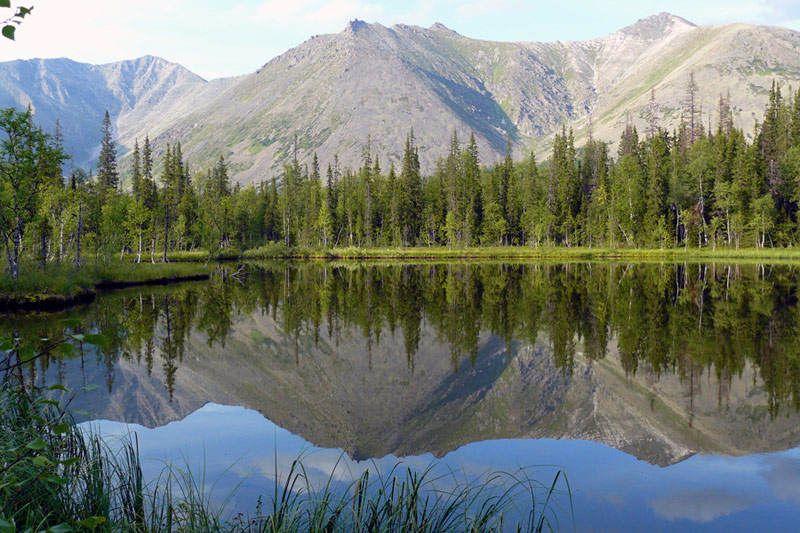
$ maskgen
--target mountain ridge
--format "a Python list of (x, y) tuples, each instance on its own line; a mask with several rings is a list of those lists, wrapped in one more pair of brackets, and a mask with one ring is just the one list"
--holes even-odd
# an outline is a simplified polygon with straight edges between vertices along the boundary
[[(432, 172), (454, 130), (463, 142), (474, 132), (483, 163), (491, 164), (504, 156), (509, 139), (515, 158), (531, 151), (546, 157), (552, 135), (564, 127), (574, 128), (578, 145), (588, 137), (591, 116), (594, 137), (614, 144), (628, 120), (644, 129), (651, 90), (655, 91), (662, 126), (671, 130), (679, 124), (683, 95), (690, 71), (694, 72), (704, 110), (713, 110), (720, 93), (730, 91), (737, 126), (749, 128), (762, 113), (772, 79), (784, 84), (800, 85), (800, 34), (789, 29), (741, 24), (698, 26), (679, 16), (663, 12), (643, 19), (609, 34), (583, 41), (499, 42), (468, 38), (438, 22), (427, 28), (403, 24), (390, 26), (353, 20), (338, 34), (316, 35), (271, 60), (251, 74), (207, 81), (175, 63), (151, 56), (101, 65), (90, 65), (69, 60), (37, 60), (40, 75), (14, 79), (14, 73), (31, 68), (17, 61), (0, 64), (0, 105), (32, 105), (46, 130), (60, 117), (75, 164), (86, 165), (97, 155), (102, 115), (108, 107), (119, 132), (120, 156), (129, 153), (135, 140), (150, 136), (157, 157), (169, 143), (181, 142), (184, 153), (194, 169), (208, 168), (221, 154), (227, 158), (236, 181), (253, 184), (279, 174), (293, 153), (296, 137), (300, 162), (309, 162), (315, 152), (324, 164), (337, 156), (343, 165), (357, 167), (368, 138), (383, 167), (399, 162), (408, 130), (414, 128), (424, 172)], [(704, 123), (715, 121), (713, 111), (704, 114)]]

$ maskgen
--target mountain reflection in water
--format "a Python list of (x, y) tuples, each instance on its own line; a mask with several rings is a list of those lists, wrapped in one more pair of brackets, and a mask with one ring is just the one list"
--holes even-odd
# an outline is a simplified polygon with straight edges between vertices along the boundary
[[(797, 290), (800, 274), (793, 266), (694, 264), (627, 264), (606, 262), (570, 264), (425, 263), (415, 264), (266, 263), (248, 266), (243, 280), (217, 275), (211, 282), (116, 292), (65, 315), (80, 317), (88, 328), (102, 331), (111, 341), (105, 352), (86, 348), (81, 357), (41, 359), (29, 372), (31, 382), (76, 386), (95, 382), (106, 386), (78, 400), (95, 418), (156, 428), (187, 417), (209, 402), (257, 410), (269, 421), (319, 448), (344, 450), (353, 460), (430, 455), (440, 457), (471, 443), (501, 439), (569, 439), (603, 443), (653, 465), (673, 465), (698, 453), (733, 456), (789, 450), (800, 445), (800, 344)], [(659, 495), (649, 509), (665, 520), (683, 519), (697, 500), (709, 503), (695, 512), (699, 524), (752, 506), (743, 494), (704, 493)], [(23, 333), (54, 335), (58, 317), (11, 318), (3, 323)], [(784, 500), (800, 501), (793, 492)]]

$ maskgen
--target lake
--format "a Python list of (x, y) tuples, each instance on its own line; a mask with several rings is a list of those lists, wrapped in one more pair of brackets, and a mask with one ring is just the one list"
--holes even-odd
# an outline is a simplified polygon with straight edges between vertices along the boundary
[(225, 264), (211, 281), (119, 291), (100, 296), (94, 303), (55, 315), (2, 317), (3, 329), (24, 334), (53, 335), (61, 318), (79, 317), (88, 330), (103, 332), (110, 344), (104, 351), (88, 346), (73, 357), (40, 359), (27, 375), (36, 384), (101, 385), (99, 390), (79, 395), (72, 407), (90, 412), (86, 425), (110, 437), (136, 432), (147, 477), (156, 477), (168, 462), (203, 473), (210, 498), (221, 503), (233, 493), (228, 506), (232, 512), (252, 510), (259, 495), (273, 491), (276, 476), (300, 456), (311, 480), (323, 484), (331, 475), (345, 482), (367, 469), (386, 473), (396, 466), (480, 479), (496, 472), (524, 472), (547, 488), (559, 470), (567, 475), (572, 504), (563, 483), (550, 510), (563, 528), (584, 531), (737, 531), (793, 529), (800, 521), (800, 318), (798, 303), (800, 268), (791, 265), (628, 263), (306, 263), (254, 263), (241, 269)]

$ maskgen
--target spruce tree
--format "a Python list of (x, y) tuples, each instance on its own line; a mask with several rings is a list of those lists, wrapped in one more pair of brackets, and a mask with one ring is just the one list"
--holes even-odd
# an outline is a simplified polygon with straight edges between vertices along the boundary
[(422, 224), (422, 184), (419, 159), (412, 129), (407, 136), (403, 158), (400, 180), (402, 184), (401, 209), (402, 214), (403, 240), (404, 245), (412, 245), (417, 243)]
[(111, 122), (109, 112), (106, 110), (103, 122), (103, 137), (101, 143), (101, 149), (98, 162), (98, 179), (104, 193), (117, 190), (119, 185), (119, 177), (117, 168), (116, 151), (116, 147), (113, 134), (113, 126)]
[(141, 157), (138, 139), (136, 139), (135, 142), (133, 154), (132, 171), (132, 191), (135, 199), (141, 199)]

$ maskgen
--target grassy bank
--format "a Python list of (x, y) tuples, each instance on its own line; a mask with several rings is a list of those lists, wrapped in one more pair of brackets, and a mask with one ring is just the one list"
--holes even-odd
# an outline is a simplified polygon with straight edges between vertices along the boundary
[(800, 248), (735, 249), (731, 248), (703, 249), (689, 248), (649, 249), (637, 248), (533, 247), (394, 247), (357, 247), (315, 248), (291, 247), (274, 243), (246, 251), (240, 256), (244, 259), (420, 259), (510, 259), (551, 260), (600, 260), (605, 259), (620, 260), (709, 261), (720, 260), (800, 261)]
[(87, 434), (72, 422), (67, 409), (72, 393), (59, 386), (50, 392), (63, 394), (62, 401), (46, 400), (41, 393), (25, 391), (7, 381), (0, 388), (0, 532), (28, 531), (136, 531), (159, 532), (188, 531), (272, 532), (473, 531), (542, 531), (559, 529), (559, 514), (564, 528), (569, 528), (572, 510), (558, 512), (554, 503), (571, 510), (567, 482), (561, 473), (545, 486), (535, 483), (523, 469), (512, 474), (499, 473), (467, 482), (465, 474), (455, 472), (444, 478), (398, 465), (388, 474), (377, 478), (368, 471), (349, 483), (335, 480), (333, 474), (324, 487), (312, 486), (301, 461), (295, 461), (286, 473), (275, 472), (276, 487), (253, 502), (251, 510), (233, 509), (214, 505), (202, 476), (167, 465), (161, 475), (151, 481), (144, 479), (135, 437), (110, 446), (98, 435)]
[(42, 268), (31, 268), (22, 270), (16, 281), (5, 275), (0, 278), (0, 311), (8, 311), (42, 309), (54, 309), (93, 300), (96, 291), (141, 285), (170, 283), (180, 281), (207, 279), (211, 268), (205, 265), (179, 262), (153, 264), (149, 263), (133, 264), (116, 261), (106, 264), (89, 264), (77, 269), (70, 265), (52, 265)]

